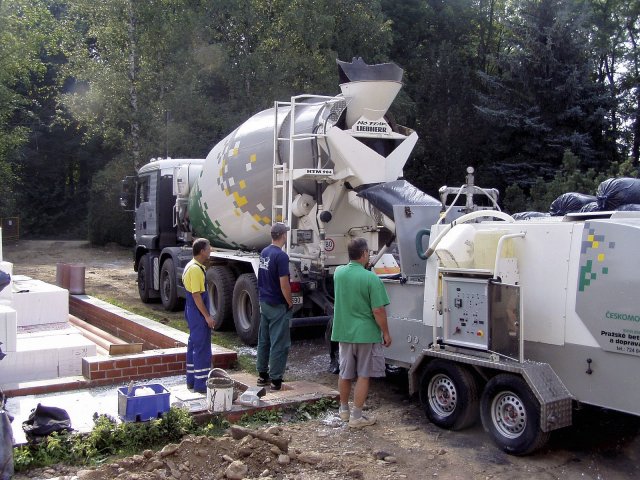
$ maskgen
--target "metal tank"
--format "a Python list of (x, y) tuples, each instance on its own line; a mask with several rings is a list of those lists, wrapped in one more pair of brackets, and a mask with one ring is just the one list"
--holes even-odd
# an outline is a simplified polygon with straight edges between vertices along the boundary
[[(342, 93), (333, 97), (306, 95), (291, 98), (291, 102), (276, 102), (273, 108), (254, 115), (215, 146), (207, 156), (202, 170), (189, 192), (188, 220), (194, 235), (206, 237), (217, 247), (257, 251), (270, 243), (270, 225), (275, 221), (286, 221), (298, 236), (291, 239), (292, 249), (305, 258), (320, 258), (333, 266), (345, 262), (348, 237), (356, 234), (367, 235), (371, 249), (378, 250), (378, 232), (384, 228), (394, 235), (393, 209), (380, 208), (376, 196), (364, 194), (370, 187), (393, 182), (402, 176), (402, 169), (417, 140), (416, 133), (389, 120), (385, 113), (400, 90), (403, 70), (395, 64), (368, 65), (359, 58), (349, 63), (337, 61)], [(415, 205), (416, 189), (408, 184), (400, 190), (400, 197), (394, 203)], [(274, 184), (286, 175), (287, 179), (280, 186), (285, 193), (275, 202), (287, 205), (281, 209), (273, 208)], [(417, 203), (431, 205), (438, 202), (422, 194)], [(274, 166), (284, 166), (281, 178), (274, 172)]]
[[(189, 213), (192, 230), (196, 234), (210, 239), (215, 246), (226, 248), (261, 249), (270, 243), (270, 235), (272, 195), (272, 176), (274, 153), (274, 127), (276, 119), (274, 107), (254, 115), (215, 146), (207, 156), (202, 172), (190, 192)], [(315, 125), (322, 122), (328, 114), (324, 105), (313, 104), (296, 109), (296, 131), (300, 133), (311, 133)], [(295, 165), (300, 168), (314, 168), (314, 155), (312, 149), (312, 139), (296, 145)], [(289, 131), (290, 107), (281, 107), (278, 112), (277, 132)], [(280, 140), (277, 152), (279, 163), (288, 162), (288, 141)], [(300, 180), (293, 186), (299, 193), (310, 193), (312, 186), (309, 181)]]

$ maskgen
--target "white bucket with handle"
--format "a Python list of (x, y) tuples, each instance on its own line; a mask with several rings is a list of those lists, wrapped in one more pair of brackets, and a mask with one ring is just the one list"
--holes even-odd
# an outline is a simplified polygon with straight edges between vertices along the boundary
[(207, 383), (207, 409), (212, 412), (222, 412), (231, 410), (233, 401), (234, 385), (234, 381), (222, 370), (217, 368), (211, 370), (209, 373)]

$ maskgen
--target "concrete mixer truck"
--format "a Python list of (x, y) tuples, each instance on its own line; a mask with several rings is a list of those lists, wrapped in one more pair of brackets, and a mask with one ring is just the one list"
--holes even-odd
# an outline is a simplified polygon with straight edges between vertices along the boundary
[(342, 93), (335, 96), (299, 95), (253, 116), (213, 147), (205, 159), (160, 159), (143, 166), (136, 175), (123, 181), (122, 204), (132, 206), (136, 211), (134, 268), (137, 272), (140, 297), (144, 303), (160, 297), (165, 309), (175, 309), (185, 294), (181, 279), (182, 270), (191, 256), (189, 245), (194, 237), (207, 237), (214, 246), (207, 281), (216, 330), (232, 323), (241, 339), (248, 344), (256, 344), (259, 324), (259, 308), (256, 281), (259, 251), (270, 243), (270, 225), (280, 220), (290, 226), (286, 248), (291, 261), (291, 285), (294, 302), (293, 326), (326, 324), (332, 313), (332, 273), (337, 266), (348, 262), (347, 243), (354, 236), (364, 237), (380, 261), (378, 266), (384, 273), (396, 275), (399, 271), (390, 254), (384, 254), (396, 236), (395, 215), (402, 215), (424, 226), (435, 222), (441, 210), (441, 203), (400, 178), (405, 164), (417, 140), (415, 132), (394, 122), (386, 112), (400, 89), (403, 70), (393, 63), (368, 65), (361, 58), (348, 62), (337, 61)]

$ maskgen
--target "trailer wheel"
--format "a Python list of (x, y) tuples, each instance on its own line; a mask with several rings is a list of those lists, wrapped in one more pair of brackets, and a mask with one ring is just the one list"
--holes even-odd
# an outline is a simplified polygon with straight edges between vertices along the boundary
[(150, 254), (144, 254), (139, 260), (137, 276), (138, 289), (140, 298), (143, 303), (148, 303), (152, 302), (154, 298), (152, 290), (153, 290), (152, 281), (152, 269), (150, 263)]
[(241, 340), (246, 344), (252, 346), (257, 344), (260, 319), (260, 312), (258, 290), (256, 276), (252, 273), (247, 273), (239, 276), (233, 290), (233, 299), (232, 303), (233, 311), (233, 315), (236, 331)]
[(160, 294), (163, 307), (168, 311), (174, 311), (178, 309), (179, 305), (179, 300), (177, 292), (176, 273), (174, 263), (172, 259), (168, 258), (162, 265), (160, 276)]
[(223, 266), (213, 266), (207, 272), (207, 287), (209, 299), (209, 311), (214, 321), (214, 330), (219, 330), (229, 326), (233, 318), (232, 300), (235, 278), (230, 268)]
[(453, 430), (461, 430), (474, 424), (478, 418), (479, 396), (477, 382), (471, 373), (466, 369), (456, 364), (442, 360), (433, 360), (426, 367), (421, 378), (419, 396), (422, 405), (429, 420), (434, 424), (442, 428)]
[(540, 406), (524, 380), (517, 376), (509, 374), (500, 374), (491, 379), (486, 385), (481, 398), (481, 418), (484, 429), (490, 434), (494, 442), (505, 452), (514, 455), (526, 455), (542, 447), (547, 441), (549, 437), (549, 432), (543, 432), (540, 428)]

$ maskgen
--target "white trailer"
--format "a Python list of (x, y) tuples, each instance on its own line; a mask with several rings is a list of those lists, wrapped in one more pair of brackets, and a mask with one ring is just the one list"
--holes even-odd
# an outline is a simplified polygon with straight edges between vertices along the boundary
[[(640, 386), (637, 372), (640, 365), (640, 257), (635, 251), (640, 243), (640, 215), (636, 212), (604, 212), (518, 221), (496, 211), (491, 219), (486, 212), (467, 215), (450, 224), (436, 224), (430, 230), (430, 249), (420, 253), (422, 264), (416, 264), (416, 255), (402, 256), (409, 248), (400, 251), (401, 280), (384, 280), (392, 303), (387, 308), (393, 344), (387, 351), (387, 362), (409, 369), (410, 393), (418, 393), (428, 419), (439, 427), (456, 430), (468, 427), (480, 417), (483, 425), (498, 446), (510, 454), (525, 455), (544, 445), (551, 431), (571, 425), (573, 408), (578, 402), (640, 415)], [(415, 215), (405, 227), (402, 217), (395, 219), (399, 238), (415, 237)]]

